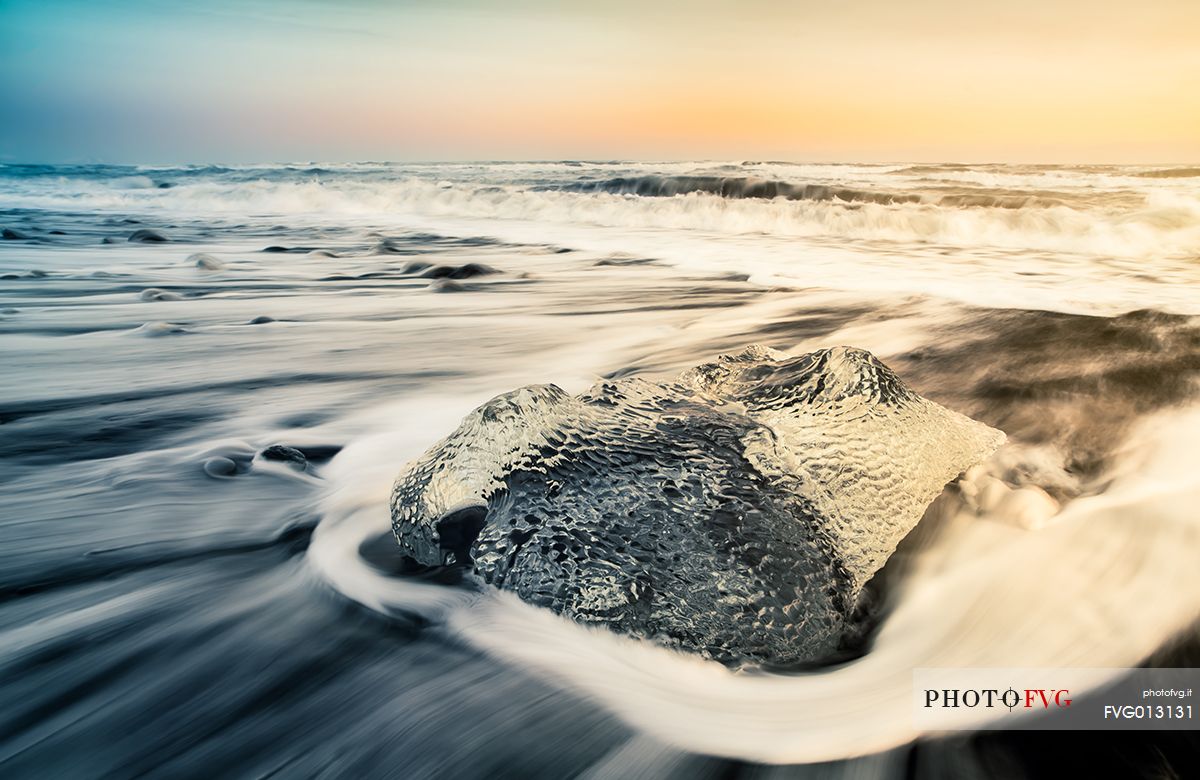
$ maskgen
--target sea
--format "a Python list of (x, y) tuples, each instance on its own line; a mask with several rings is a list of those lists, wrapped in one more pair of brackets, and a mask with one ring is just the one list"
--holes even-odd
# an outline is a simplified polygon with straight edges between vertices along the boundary
[[(1071, 667), (1200, 666), (1200, 168), (1179, 165), (839, 164), (774, 161), (384, 163), (380, 162), (237, 165), (0, 165), (0, 778), (792, 778), (1190, 776), (1200, 751), (1194, 732), (1100, 734), (1023, 731), (925, 732), (911, 718), (913, 670), (936, 667)], [(804, 671), (734, 668), (560, 618), (468, 579), (449, 583), (404, 573), (390, 529), (388, 494), (403, 466), (452, 431), (467, 411), (523, 384), (553, 383), (574, 394), (607, 377), (664, 378), (752, 343), (797, 354), (840, 344), (871, 350), (919, 394), (1006, 432), (1009, 443), (942, 494), (885, 569), (882, 615), (858, 656)]]

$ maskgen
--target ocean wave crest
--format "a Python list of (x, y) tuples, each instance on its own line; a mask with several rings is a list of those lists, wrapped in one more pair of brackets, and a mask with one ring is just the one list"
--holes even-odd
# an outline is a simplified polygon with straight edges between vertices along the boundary
[(631, 166), (631, 175), (581, 180), (547, 172), (565, 167), (527, 165), (505, 175), (446, 167), (330, 172), (331, 168), (256, 168), (227, 173), (175, 174), (121, 169), (101, 178), (52, 176), (40, 168), (35, 175), (0, 176), (0, 194), (9, 208), (208, 221), (230, 219), (242, 226), (246, 213), (265, 219), (295, 218), (313, 224), (421, 225), (428, 220), (472, 220), (479, 235), (500, 234), (518, 222), (569, 229), (563, 243), (580, 230), (596, 227), (723, 235), (920, 244), (968, 250), (1037, 251), (1145, 259), (1175, 258), (1190, 262), (1200, 257), (1200, 195), (1169, 181), (1134, 178), (1129, 172), (1105, 186), (1054, 180), (1053, 189), (1013, 187), (1014, 183), (925, 182), (906, 192), (860, 172), (848, 181), (869, 185), (795, 184), (776, 178), (642, 173), (648, 166)]
[(794, 184), (783, 181), (745, 177), (694, 176), (648, 176), (619, 177), (598, 181), (584, 181), (548, 188), (571, 192), (634, 195), (644, 197), (669, 197), (699, 193), (731, 199), (772, 199), (824, 201), (837, 200), (849, 203), (870, 203), (885, 204), (922, 202), (922, 197), (916, 194), (881, 192), (819, 184)]

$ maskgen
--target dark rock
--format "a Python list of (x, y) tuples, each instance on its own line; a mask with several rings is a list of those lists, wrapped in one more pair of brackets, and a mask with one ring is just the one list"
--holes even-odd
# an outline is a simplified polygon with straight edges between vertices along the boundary
[(295, 468), (304, 469), (307, 464), (307, 459), (303, 452), (295, 448), (280, 444), (276, 444), (268, 447), (261, 452), (261, 457), (265, 460), (285, 463)]
[(19, 231), (7, 228), (4, 228), (0, 234), (4, 240), (30, 240), (31, 237), (26, 234)]
[(207, 459), (203, 465), (203, 469), (208, 476), (216, 478), (225, 478), (234, 476), (237, 471), (237, 465), (232, 459), (222, 456), (218, 456)]
[(295, 447), (298, 450), (311, 462), (319, 462), (328, 460), (332, 458), (340, 452), (342, 448), (340, 445), (304, 445)]

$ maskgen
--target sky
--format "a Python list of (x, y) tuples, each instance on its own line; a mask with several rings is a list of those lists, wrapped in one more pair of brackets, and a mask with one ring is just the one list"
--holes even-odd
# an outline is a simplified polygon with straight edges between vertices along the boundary
[(1200, 163), (1200, 0), (970, 0), (667, 1), (474, 0), (0, 0), (0, 161), (169, 163), (375, 160), (628, 159), (1162, 163)]

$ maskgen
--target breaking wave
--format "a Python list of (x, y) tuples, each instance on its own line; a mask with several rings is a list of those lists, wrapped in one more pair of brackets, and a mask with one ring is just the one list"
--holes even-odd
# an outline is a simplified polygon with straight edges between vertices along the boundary
[(1191, 178), (1200, 177), (1200, 167), (1184, 167), (1178, 168), (1159, 169), (1141, 172), (1134, 175), (1144, 178), (1170, 179), (1175, 178)]
[(646, 197), (668, 197), (699, 193), (734, 199), (771, 199), (827, 201), (837, 200), (849, 203), (862, 202), (884, 204), (922, 202), (921, 195), (912, 194), (877, 192), (816, 184), (796, 184), (780, 181), (741, 177), (692, 176), (641, 176), (613, 178), (601, 181), (587, 181), (564, 185), (558, 189), (565, 191), (591, 193), (605, 193)]
[(948, 208), (990, 208), (1009, 209), (1071, 207), (1070, 195), (1060, 192), (1032, 190), (1028, 191), (973, 188), (955, 188), (954, 192), (944, 193), (939, 189), (928, 193), (894, 192), (860, 189), (822, 184), (797, 184), (783, 181), (744, 177), (691, 176), (640, 176), (614, 178), (598, 181), (586, 181), (546, 188), (569, 192), (600, 193), (646, 197), (672, 197), (697, 193), (711, 195), (726, 199), (743, 199), (805, 201), (832, 201), (847, 204), (864, 203), (882, 205), (909, 204), (926, 204)]
[(1093, 202), (1063, 191), (1024, 191), (929, 187), (917, 193), (744, 178), (643, 176), (608, 179), (592, 183), (546, 182), (541, 176), (531, 184), (438, 180), (413, 176), (328, 176), (296, 171), (286, 174), (241, 171), (228, 175), (166, 177), (161, 174), (73, 180), (70, 187), (48, 176), (0, 180), (0, 190), (11, 208), (55, 210), (233, 220), (250, 213), (264, 218), (314, 220), (334, 214), (347, 222), (383, 224), (437, 218), (472, 221), (479, 234), (503, 234), (507, 222), (538, 223), (552, 240), (554, 224), (565, 230), (594, 227), (683, 231), (734, 236), (769, 234), (781, 237), (936, 244), (965, 249), (1036, 250), (1137, 258), (1172, 257), (1193, 260), (1200, 256), (1200, 195), (1172, 188), (1124, 196), (1131, 203)]

